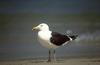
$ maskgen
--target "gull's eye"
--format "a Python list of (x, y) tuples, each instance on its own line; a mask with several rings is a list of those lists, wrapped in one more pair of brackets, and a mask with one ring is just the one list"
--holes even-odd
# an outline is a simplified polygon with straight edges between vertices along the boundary
[(42, 27), (43, 27), (43, 25), (39, 25)]

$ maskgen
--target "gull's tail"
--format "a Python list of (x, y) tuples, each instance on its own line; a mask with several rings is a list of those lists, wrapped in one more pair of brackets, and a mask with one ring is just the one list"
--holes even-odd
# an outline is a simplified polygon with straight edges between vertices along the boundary
[(70, 35), (69, 37), (73, 40), (74, 40), (79, 36), (77, 35)]

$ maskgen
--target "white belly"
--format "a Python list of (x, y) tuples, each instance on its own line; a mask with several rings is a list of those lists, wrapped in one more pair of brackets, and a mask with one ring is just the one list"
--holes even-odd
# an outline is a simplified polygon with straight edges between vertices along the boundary
[(39, 31), (38, 34), (38, 39), (41, 45), (45, 47), (46, 48), (50, 49), (54, 49), (58, 47), (59, 46), (53, 45), (55, 44), (50, 43), (51, 31)]

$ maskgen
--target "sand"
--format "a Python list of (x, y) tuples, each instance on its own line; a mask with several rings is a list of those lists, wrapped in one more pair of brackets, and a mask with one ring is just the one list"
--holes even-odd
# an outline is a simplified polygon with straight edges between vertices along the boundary
[(46, 60), (32, 60), (34, 59), (28, 60), (29, 59), (25, 60), (14, 60), (10, 61), (12, 60), (8, 61), (0, 61), (0, 65), (100, 65), (100, 58), (76, 58), (72, 59), (60, 59), (55, 62), (46, 62)]

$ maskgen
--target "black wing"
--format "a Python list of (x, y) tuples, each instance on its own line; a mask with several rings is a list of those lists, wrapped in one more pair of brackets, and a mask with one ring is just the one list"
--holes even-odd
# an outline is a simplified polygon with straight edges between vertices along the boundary
[(77, 35), (72, 35), (68, 37), (72, 38), (72, 40), (74, 40), (79, 36)]
[(68, 41), (70, 41), (70, 38), (68, 36), (64, 35), (61, 34), (56, 32), (53, 32), (51, 33), (52, 37), (50, 39), (51, 43), (55, 44), (55, 45), (59, 46), (63, 44)]

